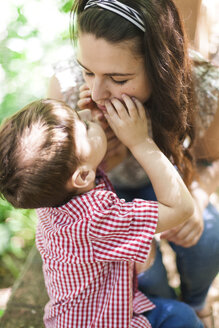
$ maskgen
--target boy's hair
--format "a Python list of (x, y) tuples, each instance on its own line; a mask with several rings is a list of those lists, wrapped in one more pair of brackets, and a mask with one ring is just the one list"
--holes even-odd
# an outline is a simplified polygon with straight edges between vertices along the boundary
[(61, 205), (66, 202), (72, 197), (73, 193), (66, 190), (66, 183), (77, 167), (79, 162), (75, 154), (74, 125), (74, 111), (68, 106), (62, 102), (50, 99), (42, 99), (44, 100), (35, 101), (25, 107), (11, 117), (7, 119), (0, 129), (0, 192), (14, 207), (23, 208), (33, 208), (57, 206)]

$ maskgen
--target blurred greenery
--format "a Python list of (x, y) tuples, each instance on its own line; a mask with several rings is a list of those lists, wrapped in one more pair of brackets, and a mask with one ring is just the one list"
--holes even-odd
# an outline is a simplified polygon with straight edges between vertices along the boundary
[[(28, 103), (39, 98), (45, 97), (49, 79), (53, 73), (53, 64), (62, 59), (69, 57), (72, 51), (72, 45), (69, 39), (69, 14), (73, 1), (55, 0), (8, 0), (0, 2), (0, 82), (1, 86), (0, 91), (0, 122), (6, 117), (17, 111)], [(20, 262), (23, 263), (29, 250), (34, 242), (36, 222), (36, 215), (34, 210), (19, 210), (15, 209), (3, 199), (0, 200), (0, 287), (8, 286), (19, 274), (20, 266)]]
[(1, 44), (0, 49), (0, 80), (1, 84), (0, 97), (0, 122), (4, 117), (13, 113), (31, 101), (46, 95), (46, 90), (48, 79), (52, 73), (52, 63), (57, 61), (70, 52), (71, 46), (69, 39), (69, 11), (73, 1), (55, 0), (9, 0), (0, 4), (0, 40)]
[(35, 211), (31, 210), (20, 210), (14, 209), (12, 205), (10, 205), (5, 199), (0, 199), (0, 256), (6, 252), (10, 252), (14, 254), (19, 258), (23, 256), (23, 249), (22, 251), (23, 246), (27, 246), (27, 247), (31, 245), (34, 238), (36, 223), (36, 216)]

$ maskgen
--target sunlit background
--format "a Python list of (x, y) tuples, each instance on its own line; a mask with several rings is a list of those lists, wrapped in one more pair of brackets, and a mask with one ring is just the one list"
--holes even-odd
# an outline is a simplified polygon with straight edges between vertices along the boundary
[[(59, 0), (0, 0), (0, 121), (21, 108), (31, 101), (46, 96), (48, 82), (53, 73), (53, 65), (59, 61), (70, 57), (73, 52), (73, 47), (69, 39), (69, 12), (73, 1)], [(36, 218), (34, 211), (26, 210), (16, 210), (4, 200), (0, 200), (0, 317), (2, 313), (12, 285), (19, 274), (22, 265), (34, 241)], [(205, 57), (214, 60), (219, 64), (218, 46), (219, 42), (219, 22), (218, 18), (219, 6), (219, 0), (203, 0), (202, 13), (199, 24), (195, 46)], [(219, 204), (218, 197), (215, 201)]]
[[(196, 37), (196, 45), (197, 49), (202, 53), (205, 58), (211, 59), (218, 55), (219, 37), (219, 21), (218, 17), (219, 13), (219, 0), (202, 0), (202, 5), (200, 9), (200, 13), (198, 23)], [(219, 63), (215, 61), (218, 65)]]
[[(16, 111), (30, 101), (45, 96), (48, 80), (52, 73), (52, 64), (64, 58), (69, 56), (72, 50), (72, 46), (69, 40), (69, 11), (73, 1), (57, 0), (0, 0), (0, 104), (0, 122), (6, 116)], [(202, 12), (199, 31), (196, 41), (196, 47), (206, 56), (216, 53), (219, 41), (219, 22), (218, 18), (219, 6), (219, 0), (202, 0)]]
[[(0, 122), (5, 117), (17, 111), (31, 101), (46, 96), (47, 86), (49, 79), (53, 73), (53, 64), (71, 55), (73, 48), (69, 39), (69, 11), (73, 1), (55, 0), (0, 0)], [(13, 284), (19, 273), (27, 255), (34, 242), (35, 233), (36, 217), (35, 212), (31, 210), (16, 210), (4, 200), (0, 198), (0, 316), (2, 315)]]
[(0, 122), (6, 114), (11, 114), (31, 100), (45, 96), (48, 79), (52, 73), (52, 64), (70, 54), (72, 47), (69, 40), (69, 11), (72, 1), (68, 2), (61, 0), (8, 0), (0, 2), (0, 86)]

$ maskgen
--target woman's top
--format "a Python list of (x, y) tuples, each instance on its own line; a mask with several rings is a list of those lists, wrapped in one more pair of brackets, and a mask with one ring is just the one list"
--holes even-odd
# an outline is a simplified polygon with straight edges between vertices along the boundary
[[(203, 137), (205, 132), (212, 122), (218, 107), (219, 97), (219, 67), (215, 66), (208, 62), (200, 55), (196, 51), (191, 51), (190, 54), (191, 58), (194, 62), (193, 68), (194, 84), (197, 97), (197, 117), (196, 119), (198, 137)], [(59, 63), (54, 67), (54, 74), (59, 82), (63, 99), (67, 104), (73, 108), (77, 108), (77, 102), (79, 98), (79, 88), (84, 82), (80, 66), (73, 57), (71, 60), (67, 60)], [(125, 160), (113, 169), (108, 175), (111, 181), (115, 187), (126, 188), (134, 188), (144, 186), (149, 181), (147, 176), (142, 168), (131, 154)]]

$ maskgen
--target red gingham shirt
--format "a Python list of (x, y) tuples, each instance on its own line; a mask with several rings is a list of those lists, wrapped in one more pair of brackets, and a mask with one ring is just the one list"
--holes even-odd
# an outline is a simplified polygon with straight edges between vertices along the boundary
[(103, 173), (98, 171), (96, 187), (85, 194), (75, 197), (63, 206), (54, 208), (42, 208), (37, 210), (39, 219), (36, 237), (37, 246), (42, 256), (45, 281), (50, 300), (45, 309), (44, 321), (47, 328), (130, 328), (141, 328), (152, 327), (146, 317), (140, 314), (156, 307), (136, 288), (136, 278), (134, 274), (134, 262), (144, 262), (147, 257), (157, 224), (158, 214), (158, 207), (157, 202), (136, 199), (131, 202), (126, 202), (116, 196), (109, 181)]

